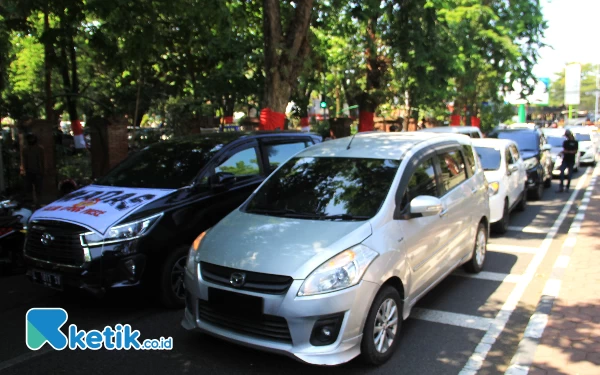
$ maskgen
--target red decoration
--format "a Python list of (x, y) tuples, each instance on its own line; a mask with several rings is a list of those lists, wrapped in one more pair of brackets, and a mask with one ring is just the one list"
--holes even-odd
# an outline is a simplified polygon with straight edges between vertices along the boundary
[(234, 120), (234, 117), (232, 116), (225, 116), (224, 119), (224, 123), (227, 124), (233, 124)]
[(461, 116), (459, 115), (451, 115), (450, 118), (451, 120), (450, 125), (453, 126), (460, 126), (461, 120)]
[(300, 120), (300, 126), (304, 127), (306, 126), (310, 126), (309, 119), (308, 117), (302, 117)]
[(79, 120), (74, 120), (72, 121), (71, 122), (71, 128), (75, 136), (83, 134), (83, 128)]
[(471, 119), (471, 125), (476, 127), (480, 127), (480, 122), (481, 122), (480, 118), (479, 118), (472, 116)]
[(284, 129), (285, 119), (286, 118), (285, 113), (281, 113), (273, 111), (269, 108), (264, 108), (266, 109), (261, 110), (260, 117), (260, 121), (259, 130), (278, 130), (276, 129), (282, 130)]
[(372, 131), (374, 128), (374, 113), (372, 112), (360, 111), (359, 114), (359, 124), (358, 131), (361, 132)]

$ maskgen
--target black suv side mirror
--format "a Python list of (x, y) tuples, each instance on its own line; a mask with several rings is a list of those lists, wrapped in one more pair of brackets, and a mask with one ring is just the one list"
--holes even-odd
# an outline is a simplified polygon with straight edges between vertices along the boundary
[(236, 182), (236, 178), (234, 174), (227, 172), (219, 172), (209, 177), (209, 187), (214, 190), (225, 190), (229, 188)]

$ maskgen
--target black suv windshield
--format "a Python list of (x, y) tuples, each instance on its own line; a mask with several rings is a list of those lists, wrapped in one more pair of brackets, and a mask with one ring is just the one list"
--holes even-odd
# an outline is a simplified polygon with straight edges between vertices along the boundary
[(210, 139), (208, 140), (190, 141), (184, 140), (159, 143), (146, 148), (132, 155), (112, 170), (105, 176), (99, 179), (95, 184), (100, 185), (139, 188), (175, 189), (189, 185), (199, 172), (219, 149), (223, 147), (223, 143)]
[(309, 219), (336, 220), (367, 220), (377, 213), (387, 195), (400, 164), (399, 160), (320, 157), (292, 158), (278, 170), (256, 193), (245, 208), (245, 212), (277, 216), (298, 217)]
[(476, 151), (479, 156), (484, 170), (498, 170), (500, 166), (501, 160), (501, 155), (499, 150), (497, 149), (486, 147), (475, 147)]
[(496, 133), (490, 134), (490, 138), (508, 139), (516, 142), (518, 146), (520, 151), (538, 151), (539, 144), (538, 143), (538, 139), (535, 132), (529, 131), (502, 131)]

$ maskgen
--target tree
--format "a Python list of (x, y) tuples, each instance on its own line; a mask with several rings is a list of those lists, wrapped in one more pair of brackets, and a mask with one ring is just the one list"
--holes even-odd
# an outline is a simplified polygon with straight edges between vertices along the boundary
[[(309, 54), (308, 32), (313, 4), (313, 0), (299, 0), (293, 9), (285, 8), (283, 14), (279, 0), (263, 0), (264, 65), (265, 69), (265, 88), (263, 100), (265, 107), (277, 113), (283, 113), (290, 99), (295, 82), (298, 78), (303, 67), (303, 59)], [(283, 127), (283, 117), (279, 116), (273, 126), (278, 127)]]

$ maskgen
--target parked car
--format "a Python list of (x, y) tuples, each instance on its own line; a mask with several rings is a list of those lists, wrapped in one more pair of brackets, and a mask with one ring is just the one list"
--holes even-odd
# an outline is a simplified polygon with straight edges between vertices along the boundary
[(583, 126), (573, 126), (565, 128), (571, 131), (578, 142), (579, 148), (578, 146), (580, 162), (587, 163), (595, 165), (597, 160), (598, 150), (598, 136), (596, 132), (591, 127)]
[(511, 212), (515, 209), (525, 211), (527, 200), (527, 172), (522, 158), (514, 141), (502, 139), (478, 139), (473, 141), (473, 145), (481, 161), (485, 175), (490, 187), (490, 221), (493, 230), (499, 233), (505, 233), (508, 229)]
[(273, 133), (235, 133), (195, 136), (160, 142), (135, 153), (93, 184), (76, 191), (35, 212), (31, 219), (24, 252), (29, 265), (28, 274), (33, 281), (55, 289), (78, 288), (101, 294), (109, 288), (134, 286), (144, 283), (156, 287), (162, 303), (170, 307), (183, 306), (183, 275), (188, 249), (198, 233), (212, 226), (247, 199), (273, 169), (301, 150), (320, 141), (320, 137), (306, 133), (277, 132)]
[(550, 187), (552, 182), (552, 172), (554, 168), (550, 151), (552, 147), (547, 142), (541, 130), (537, 127), (525, 128), (498, 128), (493, 130), (488, 134), (488, 138), (509, 139), (515, 141), (518, 146), (521, 155), (524, 161), (528, 178), (527, 182), (528, 190), (532, 193), (532, 198), (537, 200), (542, 199), (545, 187)]
[[(546, 140), (551, 147), (550, 151), (553, 164), (553, 170), (552, 172), (554, 178), (560, 175), (560, 169), (562, 162), (563, 143), (567, 139), (564, 137), (565, 131), (564, 129), (551, 128), (547, 128), (542, 130), (546, 138)], [(576, 172), (579, 170), (581, 162), (580, 161), (580, 153), (577, 153), (575, 157), (574, 171)]]
[(419, 131), (442, 133), (446, 133), (463, 134), (468, 136), (472, 138), (483, 138), (483, 135), (478, 127), (472, 126), (440, 126), (442, 127), (426, 128), (422, 129)]
[(187, 296), (182, 326), (190, 330), (198, 330), (241, 344), (285, 354), (310, 364), (333, 365), (347, 362), (361, 353), (367, 362), (379, 364), (389, 360), (398, 344), (401, 325), (417, 301), (456, 268), (462, 265), (470, 272), (480, 272), (484, 266), (490, 214), (487, 182), (469, 139), (462, 135), (412, 132), (408, 133), (366, 133), (322, 143), (301, 152), (278, 168), (251, 196), (244, 204), (196, 239), (189, 253), (185, 276)]

